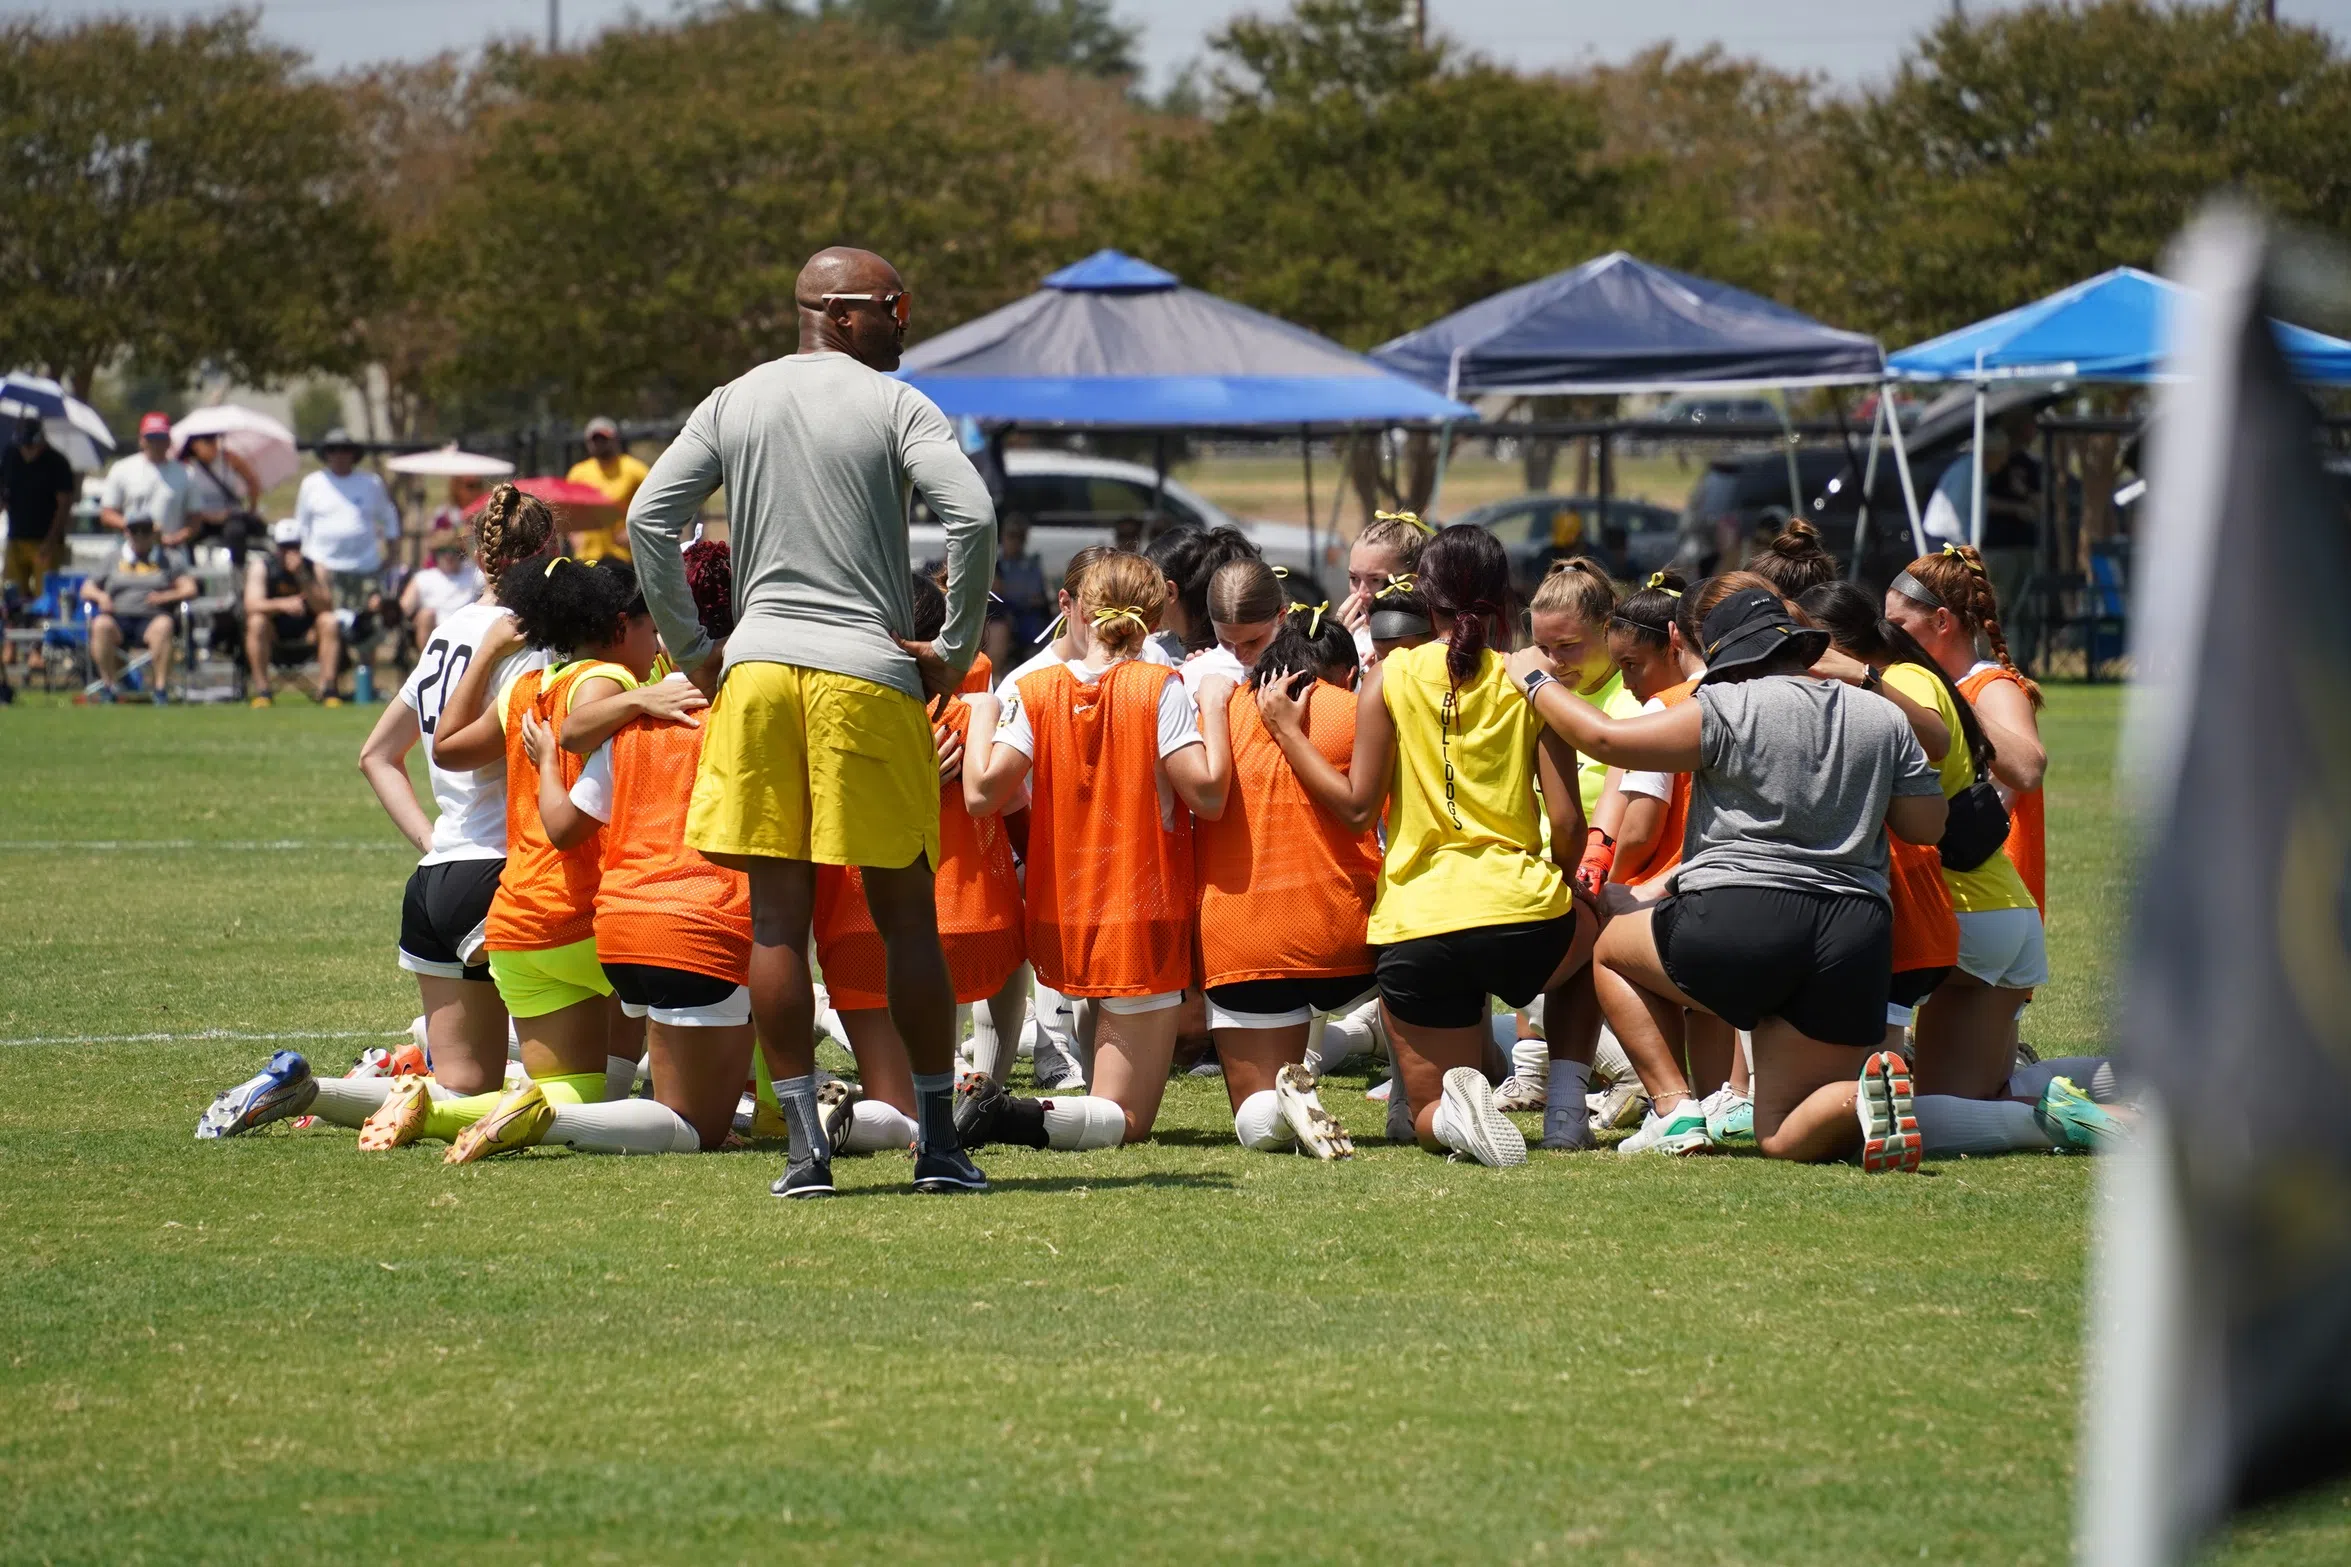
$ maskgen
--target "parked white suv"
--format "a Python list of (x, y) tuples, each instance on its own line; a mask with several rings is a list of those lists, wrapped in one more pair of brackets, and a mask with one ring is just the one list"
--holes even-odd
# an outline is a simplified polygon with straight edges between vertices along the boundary
[[(1111, 544), (1118, 519), (1150, 516), (1154, 511), (1155, 474), (1149, 466), (1059, 451), (1016, 448), (1004, 452), (1007, 486), (1004, 514), (1020, 513), (1030, 519), (1030, 547), (1040, 558), (1048, 584), (1057, 584), (1071, 557), (1086, 546)], [(1319, 572), (1309, 561), (1307, 529), (1295, 525), (1236, 519), (1172, 478), (1158, 488), (1156, 511), (1173, 520), (1206, 528), (1234, 526), (1255, 542), (1268, 562), (1317, 579), (1335, 563), (1343, 570), (1344, 552), (1326, 531), (1314, 540), (1323, 559)], [(917, 496), (910, 528), (910, 557), (916, 564), (945, 558), (944, 532)]]

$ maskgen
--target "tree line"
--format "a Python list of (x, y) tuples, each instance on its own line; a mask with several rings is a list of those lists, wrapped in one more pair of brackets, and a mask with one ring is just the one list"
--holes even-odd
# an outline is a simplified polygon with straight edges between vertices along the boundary
[(1135, 37), (1102, 0), (775, 0), (631, 22), (559, 53), (519, 44), (327, 77), (264, 35), (255, 11), (191, 20), (0, 23), (0, 139), (12, 209), (0, 232), (0, 341), (10, 362), (86, 387), (108, 369), (179, 382), (209, 374), (260, 383), (381, 366), (391, 428), (415, 438), (608, 413), (660, 420), (793, 340), (792, 275), (820, 243), (860, 243), (896, 259), (916, 294), (916, 337), (1024, 295), (1051, 268), (1106, 243), (1146, 256), (1192, 282), (1364, 348), (1507, 286), (1616, 248), (1738, 284), (1899, 345), (2124, 263), (2151, 266), (2199, 199), (2234, 185), (2291, 222), (2351, 240), (2351, 59), (2328, 33), (2266, 20), (2259, 4), (2042, 3), (1940, 22), (1881, 80), (1848, 89), (1710, 49), (1654, 48), (1624, 64), (1534, 73), (1414, 33), (1406, 0), (1297, 0), (1280, 16), (1239, 16), (1209, 38), (1206, 59), (1157, 102), (1134, 93)]

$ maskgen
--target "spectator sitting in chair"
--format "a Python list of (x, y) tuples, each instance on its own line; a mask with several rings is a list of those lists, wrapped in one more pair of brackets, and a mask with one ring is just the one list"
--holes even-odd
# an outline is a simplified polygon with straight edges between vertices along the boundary
[[(355, 471), (361, 448), (345, 429), (330, 430), (317, 448), (326, 467), (305, 477), (298, 490), (294, 520), (301, 527), (302, 553), (326, 584), (334, 609), (343, 614), (343, 641), (355, 659), (365, 659), (386, 616), (381, 579), (387, 541), (399, 538), (400, 518), (379, 475)], [(321, 648), (321, 699), (334, 697), (339, 670)]]
[(180, 528), (164, 537), (167, 546), (192, 550), (196, 544), (219, 537), (229, 553), (232, 571), (242, 573), (248, 546), (253, 542), (260, 520), (254, 509), (263, 491), (256, 473), (245, 458), (223, 446), (217, 434), (197, 434), (183, 440), (177, 456), (187, 480)]
[(484, 590), (485, 578), (470, 557), (460, 536), (453, 529), (437, 528), (426, 539), (431, 562), (409, 579), (400, 596), (400, 607), (412, 627), (414, 646), (420, 650), (429, 643), (436, 625), (448, 615), (477, 601)]
[(165, 701), (177, 625), (176, 606), (196, 598), (199, 585), (182, 557), (163, 548), (155, 521), (142, 515), (128, 518), (124, 550), (107, 571), (84, 582), (80, 597), (97, 611), (90, 627), (90, 651), (101, 676), (111, 688), (125, 673), (124, 647), (133, 642), (143, 645), (152, 658), (150, 688), (155, 702)]
[(287, 518), (272, 527), (273, 548), (267, 556), (257, 552), (249, 559), (243, 593), (246, 650), (253, 707), (272, 706), (271, 669), (277, 663), (298, 663), (315, 649), (320, 669), (319, 695), (326, 706), (341, 705), (332, 683), (340, 644), (340, 625), (329, 592), (311, 563), (304, 558), (301, 523)]

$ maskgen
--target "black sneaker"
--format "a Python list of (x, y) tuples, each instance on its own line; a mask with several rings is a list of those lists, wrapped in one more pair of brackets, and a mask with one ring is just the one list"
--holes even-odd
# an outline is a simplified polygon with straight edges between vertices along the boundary
[(1000, 1107), (1010, 1096), (985, 1073), (967, 1073), (959, 1085), (953, 1112), (953, 1123), (958, 1141), (965, 1150), (986, 1147), (999, 1117)]
[(785, 1198), (809, 1198), (835, 1195), (829, 1160), (811, 1158), (791, 1163), (783, 1176), (771, 1185), (771, 1194)]
[(990, 1189), (986, 1178), (962, 1148), (924, 1149), (917, 1151), (913, 1188), (918, 1193), (984, 1192)]

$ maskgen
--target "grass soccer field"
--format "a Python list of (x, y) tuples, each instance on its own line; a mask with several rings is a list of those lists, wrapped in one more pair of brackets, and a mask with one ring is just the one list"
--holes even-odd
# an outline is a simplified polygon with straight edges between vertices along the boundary
[[(1359, 1077), (1326, 1092), (1362, 1150), (1340, 1167), (1238, 1150), (1220, 1084), (1175, 1083), (1154, 1144), (1082, 1156), (989, 1149), (990, 1196), (913, 1199), (903, 1157), (840, 1160), (841, 1201), (786, 1206), (766, 1194), (781, 1151), (627, 1160), (548, 1151), (451, 1172), (432, 1146), (367, 1158), (329, 1127), (197, 1145), (198, 1110), (285, 1039), (330, 1073), (413, 1015), (414, 988), (392, 963), (397, 893), (411, 862), (352, 765), (371, 711), (16, 707), (0, 724), (0, 1560), (585, 1560), (1527, 1560), (2056, 1563), (2068, 1557), (2089, 1162), (2044, 1156), (1936, 1164), (1914, 1179), (1738, 1160), (1533, 1155), (1527, 1169), (1498, 1173), (1384, 1145)], [(2051, 692), (2052, 984), (2026, 1022), (2045, 1054), (2099, 1047), (2125, 890), (2110, 767), (2119, 699), (2114, 687)], [(2324, 1562), (2351, 1556), (2351, 1487), (2241, 1526), (2222, 1554), (2234, 1562)]]

